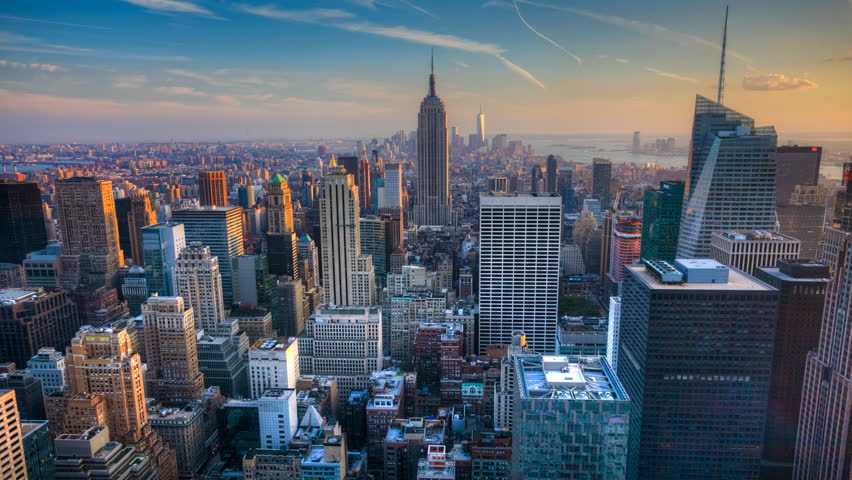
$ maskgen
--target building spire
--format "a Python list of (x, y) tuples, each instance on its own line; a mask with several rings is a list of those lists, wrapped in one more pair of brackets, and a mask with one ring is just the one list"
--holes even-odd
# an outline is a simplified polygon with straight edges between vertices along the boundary
[(432, 49), (431, 62), (431, 73), (429, 79), (429, 97), (436, 97), (435, 81), (434, 66), (434, 49)]
[(726, 6), (725, 19), (724, 24), (723, 35), (723, 39), (721, 53), (720, 72), (719, 77), (717, 97), (717, 103), (722, 104), (723, 97), (724, 83), (725, 62), (726, 46), (727, 29), (728, 15), (728, 6)]

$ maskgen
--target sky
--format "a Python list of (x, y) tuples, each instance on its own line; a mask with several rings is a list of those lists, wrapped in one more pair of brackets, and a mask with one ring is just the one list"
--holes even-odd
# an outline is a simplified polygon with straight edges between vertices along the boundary
[[(450, 123), (466, 134), (473, 130), (480, 106), (486, 114), (487, 133), (539, 133), (568, 134), (641, 132), (688, 133), (696, 94), (716, 98), (725, 3), (712, 0), (352, 0), (306, 2), (274, 0), (9, 0), (0, 4), (0, 142), (208, 140), (385, 137), (400, 129), (414, 130), (418, 106), (426, 92), (432, 49), (439, 95), (446, 103)], [(724, 104), (756, 119), (757, 125), (774, 125), (781, 132), (852, 132), (852, 0), (742, 0), (730, 2)]]

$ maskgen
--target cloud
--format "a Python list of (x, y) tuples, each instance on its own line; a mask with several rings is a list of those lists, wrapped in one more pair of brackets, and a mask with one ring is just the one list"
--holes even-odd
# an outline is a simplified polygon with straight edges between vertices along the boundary
[(510, 2), (505, 0), (488, 0), (481, 4), (480, 8), (493, 8), (514, 9), (514, 5)]
[(182, 56), (151, 55), (101, 50), (50, 43), (37, 38), (20, 35), (0, 30), (0, 50), (34, 53), (80, 56), (91, 56), (151, 61), (188, 61), (188, 57)]
[(72, 23), (42, 19), (38, 19), (1, 14), (0, 18), (20, 22), (28, 22), (44, 24), (66, 26), (100, 30), (112, 30), (111, 28), (99, 26), (88, 25)]
[(6, 68), (26, 70), (32, 70), (48, 72), (56, 72), (67, 71), (67, 69), (53, 64), (33, 63), (24, 63), (4, 60), (0, 59), (0, 67)]
[(157, 87), (156, 91), (167, 94), (172, 95), (188, 96), (201, 97), (206, 97), (211, 95), (204, 92), (199, 91), (192, 87), (184, 87), (172, 86), (170, 87)]
[(149, 10), (160, 12), (175, 13), (183, 13), (192, 14), (214, 19), (222, 19), (206, 8), (188, 1), (178, 0), (122, 0), (122, 1), (145, 8)]
[(142, 86), (148, 82), (148, 79), (146, 75), (140, 75), (117, 75), (112, 77), (113, 83), (113, 88), (138, 88)]
[[(597, 21), (634, 31), (641, 34), (665, 39), (683, 45), (697, 45), (706, 46), (721, 51), (721, 44), (699, 36), (675, 31), (660, 25), (612, 15), (608, 15), (582, 9), (551, 4), (541, 3), (531, 0), (517, 0), (525, 4), (567, 12), (593, 19)], [(750, 58), (735, 50), (726, 48), (727, 54), (749, 65), (753, 62)]]
[(545, 89), (544, 83), (542, 83), (531, 74), (527, 71), (498, 54), (495, 56), (507, 67), (521, 75), (531, 83), (543, 89)]
[(460, 67), (465, 68), (470, 68), (471, 66), (467, 63), (460, 60), (455, 59), (451, 59), (451, 62)]
[(625, 64), (630, 63), (628, 59), (620, 58), (615, 58), (615, 61), (619, 63)]
[(400, 0), (400, 2), (409, 7), (419, 12), (432, 17), (436, 19), (439, 18), (435, 14), (428, 10), (415, 4), (409, 0)]
[(168, 72), (175, 75), (200, 81), (214, 86), (225, 87), (266, 86), (276, 88), (284, 88), (288, 86), (288, 81), (278, 78), (264, 78), (258, 75), (248, 74), (248, 72), (238, 69), (227, 69), (223, 68), (215, 71), (210, 75), (204, 73), (180, 69), (169, 69)]
[(254, 6), (242, 4), (235, 5), (238, 10), (255, 15), (275, 19), (311, 23), (351, 18), (356, 17), (353, 13), (338, 9), (329, 9), (319, 8), (299, 10), (286, 10), (278, 8), (272, 5), (260, 6)]
[(517, 14), (520, 19), (525, 26), (534, 33), (538, 36), (551, 44), (561, 50), (565, 53), (571, 57), (581, 66), (583, 62), (580, 57), (569, 51), (553, 40), (539, 32), (534, 28), (525, 20), (520, 11), (518, 5), (517, 0), (514, 0), (514, 7)]
[[(852, 61), (852, 51), (848, 51), (845, 55), (843, 54), (837, 56), (825, 58), (823, 61), (824, 63), (841, 62), (848, 62)], [(852, 2), (852, 0), (849, 1)]]
[(654, 73), (659, 76), (692, 83), (696, 83), (700, 82), (697, 79), (673, 73), (662, 71), (655, 68), (649, 67), (643, 67), (646, 71)]
[(813, 88), (817, 88), (818, 84), (805, 78), (789, 77), (783, 74), (777, 73), (767, 73), (758, 75), (748, 75), (743, 78), (743, 88), (747, 90), (764, 91), (775, 91), (790, 90), (802, 88), (806, 89)]

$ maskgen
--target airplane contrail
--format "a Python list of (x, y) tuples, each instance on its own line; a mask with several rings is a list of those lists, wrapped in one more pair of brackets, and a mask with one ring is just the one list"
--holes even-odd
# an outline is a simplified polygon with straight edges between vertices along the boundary
[(525, 20), (520, 11), (518, 5), (517, 0), (513, 0), (513, 3), (518, 16), (528, 29), (529, 29), (534, 33), (554, 46), (558, 48), (571, 57), (580, 65), (583, 65), (583, 60), (578, 56), (563, 47), (548, 37), (539, 32), (534, 28)]

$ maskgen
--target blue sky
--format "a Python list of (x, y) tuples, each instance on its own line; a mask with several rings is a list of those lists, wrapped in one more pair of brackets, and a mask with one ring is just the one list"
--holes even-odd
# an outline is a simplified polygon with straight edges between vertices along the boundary
[[(490, 132), (578, 133), (643, 131), (680, 133), (688, 130), (694, 94), (713, 95), (717, 75), (724, 3), (712, 1), (643, 1), (473, 0), (469, 1), (359, 0), (329, 2), (196, 0), (119, 0), (67, 1), (19, 0), (0, 5), (0, 113), (0, 141), (31, 140), (276, 138), (389, 135), (395, 129), (415, 127), (417, 105), (425, 92), (430, 49), (435, 48), (438, 89), (447, 104), (451, 124), (469, 132), (480, 103), (486, 111)], [(811, 2), (767, 0), (731, 3), (726, 104), (786, 131), (852, 131), (852, 1), (826, 0)]]

